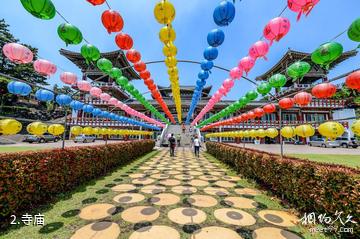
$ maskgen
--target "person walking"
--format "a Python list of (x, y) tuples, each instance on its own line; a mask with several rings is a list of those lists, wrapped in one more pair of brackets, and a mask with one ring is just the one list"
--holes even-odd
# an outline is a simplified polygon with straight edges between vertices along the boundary
[(176, 138), (177, 142), (177, 146), (180, 147), (181, 145), (180, 146), (181, 139), (181, 135), (179, 134), (177, 134)]
[(169, 139), (170, 155), (171, 156), (175, 156), (174, 153), (176, 145), (176, 140), (173, 133), (172, 135), (171, 133), (171, 137)]
[(199, 159), (199, 153), (201, 145), (200, 144), (200, 139), (199, 141), (197, 134), (194, 139), (194, 147), (195, 157), (196, 155)]
[(186, 128), (184, 123), (182, 123), (182, 130), (183, 134), (185, 134)]

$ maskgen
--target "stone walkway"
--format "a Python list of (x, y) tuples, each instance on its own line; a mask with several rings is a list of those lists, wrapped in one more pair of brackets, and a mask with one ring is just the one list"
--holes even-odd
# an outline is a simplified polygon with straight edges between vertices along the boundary
[(294, 232), (298, 218), (288, 212), (270, 209), (265, 205), (256, 201), (256, 196), (262, 194), (259, 190), (242, 186), (239, 182), (241, 178), (237, 176), (231, 176), (227, 174), (227, 170), (222, 168), (214, 162), (210, 162), (202, 153), (199, 158), (195, 158), (192, 152), (186, 148), (180, 148), (176, 157), (169, 157), (168, 150), (162, 150), (157, 155), (138, 167), (122, 182), (111, 189), (119, 194), (109, 202), (89, 205), (82, 208), (78, 217), (89, 223), (75, 232), (71, 239), (112, 239), (120, 238), (139, 239), (178, 239), (182, 238), (197, 239), (232, 239), (249, 238), (264, 239), (275, 238), (279, 239), (283, 238), (294, 239), (302, 238), (299, 234)]

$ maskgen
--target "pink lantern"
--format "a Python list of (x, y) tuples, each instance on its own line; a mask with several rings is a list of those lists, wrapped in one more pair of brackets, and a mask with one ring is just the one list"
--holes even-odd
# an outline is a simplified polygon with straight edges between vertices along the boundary
[(116, 106), (118, 102), (118, 100), (116, 98), (112, 97), (111, 97), (108, 102), (111, 106), (112, 105)]
[(307, 16), (309, 15), (311, 11), (314, 7), (320, 0), (288, 0), (288, 6), (291, 11), (296, 12), (298, 13), (297, 20), (298, 21), (303, 13), (304, 14)]
[(33, 58), (33, 53), (26, 47), (20, 44), (16, 43), (8, 43), (4, 45), (2, 50), (3, 50), (4, 55), (11, 61), (20, 64), (26, 64), (32, 62)]
[(233, 79), (240, 79), (243, 73), (243, 71), (241, 67), (235, 67), (231, 69), (230, 72), (230, 78)]
[(52, 63), (49, 61), (42, 59), (37, 59), (33, 64), (35, 71), (42, 75), (49, 76), (50, 76), (56, 73), (57, 69), (56, 65)]
[(222, 83), (224, 84), (222, 84), (225, 89), (227, 89), (227, 93), (234, 85), (234, 80), (232, 79), (227, 79)]
[(249, 50), (249, 54), (252, 58), (256, 60), (257, 58), (261, 58), (261, 57), (267, 60), (266, 56), (269, 50), (269, 46), (267, 42), (263, 41), (258, 41), (254, 43)]
[(71, 85), (75, 83), (76, 83), (76, 82), (78, 78), (76, 74), (69, 72), (62, 72), (60, 75), (60, 79), (63, 83)]
[(106, 93), (102, 93), (101, 95), (100, 93), (100, 99), (104, 101), (109, 101), (111, 97), (110, 95)]
[(224, 87), (224, 86), (220, 86), (222, 87), (218, 90), (221, 95), (221, 96), (226, 95), (227, 91), (228, 92), (227, 88)]
[(255, 60), (252, 58), (248, 56), (247, 56), (243, 58), (242, 58), (239, 63), (238, 67), (242, 69), (246, 72), (246, 76), (251, 69), (252, 69), (255, 64)]
[(90, 95), (95, 97), (100, 98), (100, 96), (102, 92), (102, 90), (100, 88), (96, 87), (92, 87), (90, 90)]
[(286, 18), (281, 17), (277, 17), (273, 19), (269, 21), (269, 22), (265, 27), (263, 31), (264, 37), (268, 40), (270, 41), (270, 46), (272, 45), (273, 41), (278, 41), (282, 38), (289, 32), (290, 28), (290, 21)]
[(90, 83), (87, 81), (82, 80), (77, 82), (77, 86), (79, 89), (79, 90), (87, 92), (89, 92), (92, 87)]

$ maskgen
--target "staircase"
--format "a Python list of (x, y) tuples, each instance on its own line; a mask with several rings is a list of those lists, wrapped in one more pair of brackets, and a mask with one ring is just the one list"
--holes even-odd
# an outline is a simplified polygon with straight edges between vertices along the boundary
[(191, 138), (193, 134), (194, 136), (194, 132), (193, 130), (191, 134), (189, 131), (189, 127), (191, 126), (186, 126), (186, 128), (185, 133), (183, 133), (181, 125), (170, 125), (163, 131), (162, 136), (160, 139), (160, 145), (163, 146), (168, 146), (168, 135), (170, 134), (174, 134), (175, 139), (177, 135), (180, 134), (181, 138), (180, 144), (182, 145), (180, 146), (190, 146), (191, 142)]

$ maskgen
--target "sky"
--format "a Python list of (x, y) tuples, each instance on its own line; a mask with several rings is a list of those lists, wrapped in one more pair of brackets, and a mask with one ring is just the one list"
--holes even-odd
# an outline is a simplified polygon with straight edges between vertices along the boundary
[[(302, 17), (300, 21), (296, 21), (297, 14), (287, 9), (282, 16), (291, 19), (291, 31), (279, 42), (275, 42), (270, 49), (267, 61), (260, 59), (248, 76), (252, 79), (264, 73), (275, 64), (289, 48), (299, 51), (311, 52), (321, 45), (348, 28), (355, 19), (360, 17), (360, 0), (321, 0), (308, 17)], [(286, 5), (287, 0), (236, 0), (236, 17), (229, 26), (221, 28), (225, 33), (225, 42), (218, 48), (220, 56), (214, 61), (215, 65), (230, 69), (236, 66), (241, 58), (248, 54), (248, 50), (253, 43), (260, 39), (263, 29), (269, 20), (277, 16)], [(9, 25), (11, 31), (21, 42), (26, 43), (38, 48), (40, 56), (51, 61), (64, 70), (77, 73), (80, 78), (81, 73), (75, 65), (59, 54), (59, 49), (63, 48), (79, 52), (82, 44), (66, 47), (64, 42), (57, 36), (57, 26), (65, 21), (58, 16), (51, 20), (41, 20), (34, 17), (23, 8), (19, 0), (1, 0), (0, 18), (4, 18)], [(208, 45), (206, 39), (207, 33), (217, 27), (212, 18), (213, 10), (222, 1), (218, 0), (171, 0), (176, 10), (176, 17), (173, 23), (177, 36), (175, 43), (178, 49), (177, 59), (199, 61), (203, 60), (203, 51)], [(154, 6), (160, 0), (107, 0), (112, 9), (119, 11), (125, 22), (123, 31), (131, 35), (134, 41), (134, 48), (141, 52), (143, 62), (165, 59), (162, 53), (163, 45), (158, 36), (158, 32), (162, 26), (155, 19), (153, 13)], [(103, 52), (118, 50), (114, 40), (116, 33), (108, 34), (101, 22), (101, 13), (107, 9), (106, 4), (99, 6), (93, 6), (85, 0), (52, 0), (57, 9), (68, 21), (76, 26), (81, 30), (84, 37)], [(201, 66), (194, 64), (178, 63), (180, 81), (180, 85), (194, 85)], [(148, 69), (157, 85), (169, 86), (167, 69), (164, 63), (148, 65)], [(342, 63), (329, 73), (330, 78), (360, 67), (360, 53), (356, 56)], [(234, 88), (224, 99), (237, 99), (256, 86), (242, 79), (235, 82)], [(213, 85), (212, 93), (214, 93), (228, 76), (228, 72), (213, 69), (210, 77), (207, 81), (207, 86)], [(348, 39), (346, 32), (335, 40), (343, 45), (345, 51), (356, 48), (358, 44)], [(148, 91), (142, 80), (132, 82), (142, 93)], [(62, 85), (58, 74), (51, 77), (48, 81), (51, 85), (56, 83)]]

